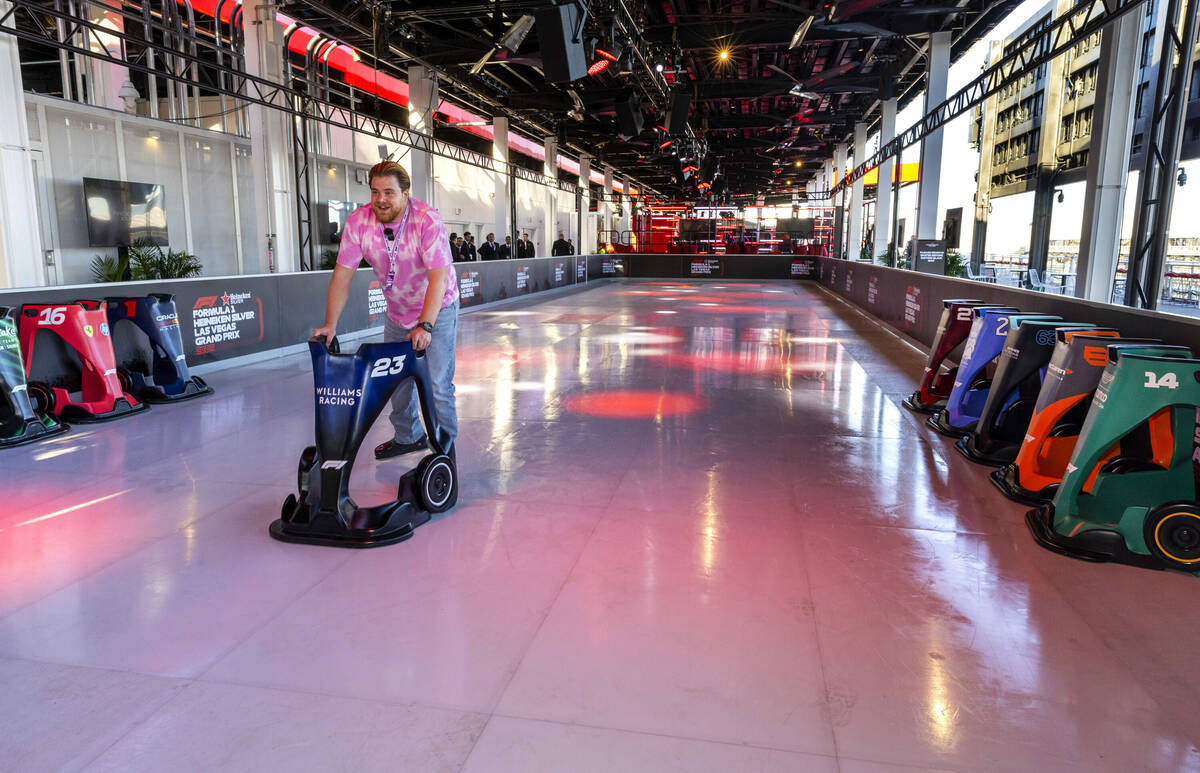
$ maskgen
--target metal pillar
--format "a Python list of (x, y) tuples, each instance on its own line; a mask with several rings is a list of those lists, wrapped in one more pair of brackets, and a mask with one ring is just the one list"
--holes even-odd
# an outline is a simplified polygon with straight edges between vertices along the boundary
[[(943, 148), (943, 131), (940, 127), (927, 135), (922, 141), (920, 160), (920, 175), (916, 237), (923, 239), (938, 239), (941, 235), (937, 225)], [(946, 100), (948, 79), (951, 32), (935, 32), (930, 36), (925, 107), (927, 113)]]
[[(260, 251), (255, 269), (260, 272), (296, 270), (298, 249), (290, 235), (295, 232), (293, 221), (295, 210), (291, 189), (291, 159), (289, 138), (289, 114), (251, 101), (248, 107), (254, 177), (255, 209)], [(247, 73), (275, 83), (283, 83), (283, 52), (275, 19), (276, 5), (268, 2), (255, 6), (255, 19), (247, 28), (245, 39)]]
[(1083, 210), (1084, 214), (1077, 267), (1076, 296), (1090, 300), (1108, 302), (1112, 300), (1112, 290), (1121, 236), (1122, 211), (1127, 185), (1130, 154), (1130, 138), (1134, 123), (1133, 79), (1138, 75), (1143, 23), (1139, 14), (1131, 14), (1122, 17), (1104, 31), (1098, 73), (1097, 90)]
[(1054, 203), (1056, 172), (1052, 171), (1048, 173), (1039, 173), (1036, 178), (1029, 255), (1029, 268), (1043, 273), (1047, 268), (1050, 231)]
[(512, 236), (514, 245), (520, 234), (514, 233), (515, 223), (512, 219), (512, 201), (509, 197), (511, 172), (509, 166), (510, 153), (509, 148), (509, 128), (507, 116), (495, 116), (492, 121), (493, 129), (493, 158), (497, 164), (497, 170), (493, 173), (494, 189), (493, 212), (493, 226), (498, 243), (503, 243), (505, 236)]
[[(835, 206), (834, 231), (834, 248), (831, 256), (837, 258), (845, 257), (845, 186), (842, 186)], [(847, 173), (847, 148), (845, 143), (840, 143), (835, 146), (833, 163), (835, 176), (840, 179)]]
[(543, 175), (548, 179), (543, 196), (543, 214), (544, 236), (538, 254), (544, 256), (548, 256), (554, 241), (556, 240), (557, 178), (558, 171), (557, 164), (557, 139), (553, 137), (545, 137), (543, 143), (545, 156), (543, 166)]
[[(42, 248), (37, 225), (40, 221), (37, 207), (26, 112), (23, 106), (23, 85), (19, 59), (17, 38), (0, 32), (0, 72), (8, 72), (7, 78), (0, 78), (0, 102), (11, 109), (0, 110), (0, 288), (27, 287), (46, 285), (45, 272), (41, 266)], [(9, 3), (0, 0), (0, 13), (8, 11)]]
[[(853, 182), (849, 218), (847, 253), (847, 258), (851, 260), (860, 260), (863, 244), (863, 182), (861, 178)], [(860, 122), (855, 124), (854, 133), (854, 160), (856, 165), (866, 158), (866, 143), (867, 123)]]
[(579, 161), (579, 183), (581, 191), (577, 199), (579, 203), (577, 254), (586, 254), (594, 249), (595, 241), (591, 225), (593, 220), (589, 217), (590, 203), (590, 180), (591, 160), (588, 155), (581, 155)]
[[(432, 135), (432, 115), (438, 101), (438, 90), (437, 83), (425, 67), (410, 65), (407, 71), (409, 91), (408, 118), (408, 127), (411, 131), (428, 136)], [(432, 155), (421, 148), (413, 147), (408, 154), (408, 171), (412, 182), (411, 195), (419, 200), (435, 204), (433, 200), (435, 186), (432, 165)]]
[[(986, 255), (986, 243), (988, 222), (992, 208), (990, 197), (992, 187), (993, 153), (996, 120), (993, 115), (997, 101), (994, 95), (985, 100), (978, 108), (977, 118), (979, 122), (978, 128), (977, 147), (979, 151), (979, 163), (976, 175), (976, 191), (974, 199), (974, 217), (970, 263), (972, 270), (978, 273)], [(1003, 41), (994, 41), (989, 44), (988, 67), (994, 66), (1003, 56)]]
[(606, 244), (613, 241), (611, 234), (612, 226), (612, 205), (614, 193), (613, 182), (613, 169), (610, 167), (605, 170), (602, 194), (602, 199), (597, 209), (602, 213), (603, 233), (601, 237)]
[(1197, 3), (1183, 0), (1170, 0), (1163, 23), (1158, 29), (1161, 46), (1159, 54), (1157, 80), (1146, 137), (1147, 143), (1146, 160), (1140, 179), (1124, 302), (1127, 306), (1152, 309), (1157, 308), (1175, 184), (1174, 175), (1179, 159), (1183, 122), (1187, 114), (1183, 110), (1196, 36)]
[[(877, 256), (888, 251), (889, 243), (893, 240), (891, 224), (893, 197), (893, 170), (898, 167), (897, 159), (889, 156), (878, 165), (875, 237), (873, 255)], [(897, 100), (892, 98), (884, 101), (881, 107), (881, 124), (879, 141), (880, 147), (894, 139), (896, 124)], [(900, 250), (899, 244), (894, 244), (888, 265), (895, 265), (895, 258)], [(898, 182), (895, 187), (898, 192)]]
[[(313, 181), (311, 171), (312, 154), (309, 147), (311, 124), (307, 114), (293, 117), (293, 162), (295, 191), (297, 239), (299, 271), (313, 270), (318, 267), (315, 262), (315, 247), (312, 237), (312, 187)], [(307, 100), (301, 98), (298, 107), (303, 112), (307, 113)]]

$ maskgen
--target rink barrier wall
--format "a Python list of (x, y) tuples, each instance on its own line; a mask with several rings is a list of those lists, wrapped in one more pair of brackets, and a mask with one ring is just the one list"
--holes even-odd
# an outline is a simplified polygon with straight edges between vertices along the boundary
[[(604, 279), (627, 278), (684, 279), (812, 279), (916, 343), (931, 346), (942, 309), (942, 300), (965, 297), (1017, 307), (1024, 311), (1058, 314), (1068, 321), (1088, 322), (1116, 328), (1129, 337), (1154, 337), (1200, 351), (1200, 319), (1105, 304), (1041, 292), (815, 256), (765, 255), (700, 256), (629, 253), (456, 263), (462, 308), (466, 309)], [(0, 290), (0, 307), (156, 293), (174, 293), (188, 362), (194, 366), (286, 348), (305, 341), (314, 326), (321, 322), (330, 271)], [(373, 330), (383, 325), (384, 304), (379, 281), (370, 269), (359, 269), (338, 329), (345, 333)]]
[[(67, 303), (82, 299), (144, 296), (150, 293), (174, 294), (188, 364), (199, 365), (285, 348), (305, 341), (324, 316), (325, 299), (331, 270), (298, 273), (113, 283), (6, 290), (0, 291), (0, 306)], [(569, 256), (455, 264), (463, 308), (554, 290), (588, 281), (588, 256)], [(379, 280), (371, 269), (363, 268), (355, 276), (349, 300), (339, 322), (339, 332), (351, 333), (382, 327), (385, 305)]]
[(818, 258), (817, 278), (820, 284), (895, 330), (927, 347), (932, 345), (945, 299), (976, 299), (992, 304), (1013, 306), (1024, 312), (1054, 314), (1069, 322), (1086, 322), (1119, 330), (1123, 336), (1158, 338), (1169, 344), (1187, 345), (1200, 354), (1200, 320), (1180, 315), (1118, 306), (1050, 293), (829, 258)]

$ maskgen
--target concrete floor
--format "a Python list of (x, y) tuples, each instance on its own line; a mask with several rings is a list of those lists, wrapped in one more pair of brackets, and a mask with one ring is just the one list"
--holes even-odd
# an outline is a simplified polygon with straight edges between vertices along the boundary
[[(208, 374), (217, 394), (0, 454), (0, 764), (2, 770), (707, 771), (1200, 771), (1200, 644), (1196, 578), (1071, 560), (1037, 548), (1022, 524), (1023, 508), (1002, 498), (975, 467), (898, 404), (914, 388), (924, 357), (812, 284), (631, 281), (464, 315), (458, 349), (460, 504), (397, 546), (355, 551), (278, 543), (266, 531), (295, 482), (296, 458), (312, 436), (312, 384), (307, 354)], [(419, 455), (377, 464), (369, 448), (387, 437), (382, 420), (365, 443), (352, 490), (359, 502), (382, 501)]]

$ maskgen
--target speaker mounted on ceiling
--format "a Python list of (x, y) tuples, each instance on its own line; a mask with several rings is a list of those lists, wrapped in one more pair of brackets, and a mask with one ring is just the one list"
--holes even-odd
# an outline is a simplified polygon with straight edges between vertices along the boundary
[(634, 137), (641, 133), (644, 122), (644, 117), (640, 106), (640, 102), (637, 92), (632, 88), (626, 88), (619, 93), (614, 101), (614, 110), (617, 117), (619, 134), (622, 138), (627, 139)]
[(577, 80), (587, 75), (587, 64), (582, 33), (584, 13), (578, 4), (572, 3), (547, 7), (536, 10), (535, 21), (543, 63), (543, 70), (548, 83), (563, 83)]
[(666, 116), (666, 124), (667, 132), (672, 135), (677, 135), (686, 133), (691, 101), (691, 95), (686, 92), (672, 92), (670, 106)]

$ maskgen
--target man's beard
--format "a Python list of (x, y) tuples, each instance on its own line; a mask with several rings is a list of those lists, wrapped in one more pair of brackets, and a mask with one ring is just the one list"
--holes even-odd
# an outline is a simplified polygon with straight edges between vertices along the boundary
[(373, 204), (372, 208), (378, 221), (382, 223), (391, 223), (396, 221), (406, 209), (407, 201), (400, 204), (390, 206), (386, 212), (381, 213), (378, 207)]
[(374, 212), (378, 221), (382, 223), (389, 223), (395, 221), (399, 213), (399, 209), (395, 207), (390, 207), (382, 213), (378, 207), (373, 207)]

